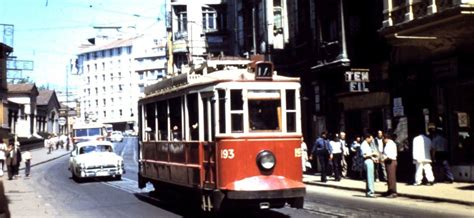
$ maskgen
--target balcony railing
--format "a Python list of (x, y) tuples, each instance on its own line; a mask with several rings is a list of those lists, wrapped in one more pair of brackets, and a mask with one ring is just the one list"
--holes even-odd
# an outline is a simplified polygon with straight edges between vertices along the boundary
[(438, 13), (454, 8), (461, 7), (468, 7), (466, 6), (474, 7), (474, 0), (384, 0), (384, 10), (383, 12), (384, 16), (383, 27), (393, 26), (404, 23)]

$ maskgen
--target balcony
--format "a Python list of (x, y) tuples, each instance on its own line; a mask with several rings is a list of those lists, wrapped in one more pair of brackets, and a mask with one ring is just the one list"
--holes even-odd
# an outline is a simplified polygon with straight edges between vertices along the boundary
[(439, 50), (444, 50), (467, 43), (471, 38), (474, 33), (474, 0), (384, 0), (383, 20), (382, 27), (379, 31), (393, 45), (411, 45), (435, 47)]

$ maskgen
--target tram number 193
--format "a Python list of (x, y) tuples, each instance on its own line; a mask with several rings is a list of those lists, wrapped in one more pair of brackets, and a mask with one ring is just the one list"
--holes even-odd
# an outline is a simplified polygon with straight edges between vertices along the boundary
[(235, 156), (234, 149), (222, 149), (220, 153), (221, 159), (233, 159)]

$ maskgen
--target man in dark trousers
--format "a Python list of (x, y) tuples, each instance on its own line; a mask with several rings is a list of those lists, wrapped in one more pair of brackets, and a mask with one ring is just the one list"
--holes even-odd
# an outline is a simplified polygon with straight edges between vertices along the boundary
[(0, 217), (2, 217), (9, 218), (10, 216), (9, 208), (8, 207), (8, 202), (9, 204), (7, 197), (5, 196), (5, 192), (4, 187), (2, 181), (0, 181)]
[(311, 153), (310, 159), (313, 160), (313, 166), (316, 166), (315, 161), (316, 163), (316, 157), (319, 161), (319, 163), (321, 170), (321, 182), (327, 182), (327, 179), (326, 174), (327, 168), (326, 168), (329, 164), (329, 156), (331, 153), (331, 149), (329, 145), (329, 142), (327, 138), (327, 132), (323, 131), (320, 137), (316, 139), (316, 140), (312, 148)]
[(12, 180), (14, 178), (13, 177), (17, 171), (18, 166), (19, 168), (19, 164), (21, 161), (21, 153), (18, 149), (13, 146), (13, 143), (9, 143), (9, 144), (5, 153), (6, 153), (6, 160), (8, 175), (8, 180)]

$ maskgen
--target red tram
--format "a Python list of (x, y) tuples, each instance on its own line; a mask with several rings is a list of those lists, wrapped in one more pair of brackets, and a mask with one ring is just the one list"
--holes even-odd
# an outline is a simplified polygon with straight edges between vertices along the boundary
[(276, 75), (273, 70), (273, 64), (266, 62), (258, 62), (251, 67), (250, 61), (242, 61), (222, 62), (224, 61), (209, 62), (201, 74), (183, 74), (163, 80), (145, 89), (145, 96), (139, 102), (139, 167), (138, 176), (140, 188), (144, 188), (148, 182), (152, 183), (156, 190), (165, 189), (174, 189), (198, 196), (203, 211), (216, 211), (230, 207), (252, 207), (261, 209), (282, 207), (288, 204), (292, 207), (302, 208), (305, 194), (305, 186), (302, 182), (301, 157), (301, 139), (300, 86), (299, 79)]

